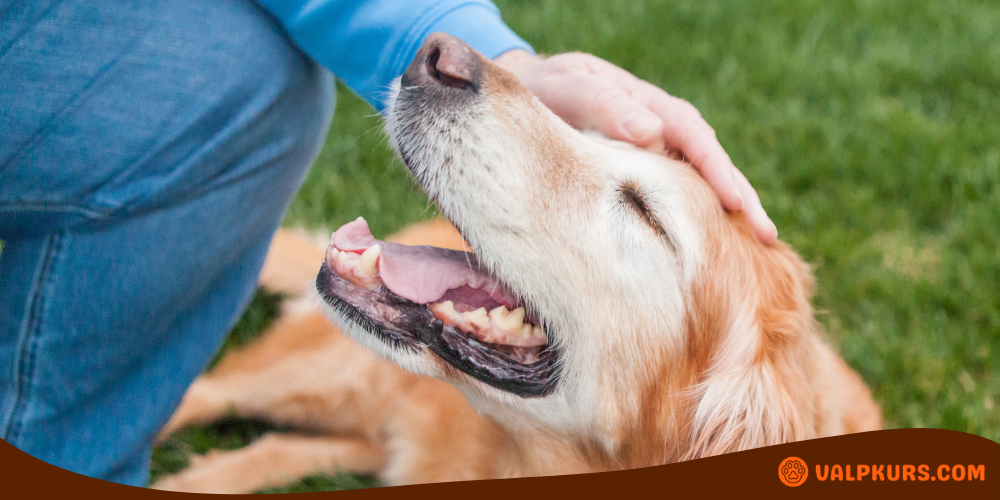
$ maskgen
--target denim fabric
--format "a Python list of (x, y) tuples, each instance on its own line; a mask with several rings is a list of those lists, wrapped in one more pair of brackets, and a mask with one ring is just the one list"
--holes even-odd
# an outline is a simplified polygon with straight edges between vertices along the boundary
[(146, 484), (152, 439), (178, 403), (185, 389), (204, 367), (250, 297), (271, 236), (324, 139), (333, 108), (332, 75), (299, 52), (272, 16), (250, 1), (196, 0), (114, 2), (85, 0), (0, 1), (0, 237), (6, 244), (0, 254), (0, 437), (37, 458), (78, 473), (132, 485)]

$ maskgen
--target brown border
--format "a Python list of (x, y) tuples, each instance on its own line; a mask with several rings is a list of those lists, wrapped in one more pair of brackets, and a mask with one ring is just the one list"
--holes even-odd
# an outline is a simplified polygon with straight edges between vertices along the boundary
[[(937, 429), (901, 429), (880, 431), (792, 443), (675, 464), (626, 471), (553, 477), (464, 482), (297, 495), (335, 495), (353, 498), (418, 498), (425, 495), (443, 499), (462, 495), (477, 498), (505, 497), (590, 498), (618, 499), (635, 498), (669, 498), (681, 495), (696, 495), (698, 499), (724, 496), (755, 497), (764, 493), (770, 499), (793, 498), (895, 498), (905, 494), (907, 499), (928, 498), (1000, 498), (1000, 444), (971, 434)], [(27, 455), (6, 442), (0, 441), (0, 476), (3, 486), (2, 498), (66, 497), (71, 498), (157, 498), (182, 495), (114, 484), (68, 472)], [(932, 476), (938, 464), (984, 464), (985, 480), (981, 481), (847, 482), (818, 481), (815, 472), (816, 464), (929, 464)], [(811, 468), (806, 482), (793, 489), (783, 485), (775, 473), (778, 466), (788, 456), (801, 457)]]

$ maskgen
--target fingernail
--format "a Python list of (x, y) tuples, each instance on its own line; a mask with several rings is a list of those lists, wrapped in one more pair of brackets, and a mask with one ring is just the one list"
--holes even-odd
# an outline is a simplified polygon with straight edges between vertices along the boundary
[(622, 125), (628, 134), (632, 136), (633, 140), (640, 141), (647, 139), (660, 127), (661, 121), (656, 117), (646, 112), (640, 111), (632, 111), (626, 115), (622, 121)]

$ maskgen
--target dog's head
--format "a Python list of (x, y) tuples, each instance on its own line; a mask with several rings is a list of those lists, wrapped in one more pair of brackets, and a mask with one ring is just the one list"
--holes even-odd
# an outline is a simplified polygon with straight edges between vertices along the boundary
[[(551, 113), (513, 76), (449, 35), (434, 34), (426, 41), (394, 91), (387, 110), (387, 132), (415, 179), (463, 234), (475, 254), (395, 245), (374, 240), (361, 219), (336, 232), (317, 286), (355, 339), (411, 370), (447, 380), (462, 390), (472, 405), (513, 431), (538, 429), (581, 438), (608, 451), (635, 439), (665, 441), (705, 455), (757, 438), (732, 425), (729, 415), (784, 411), (788, 401), (760, 389), (788, 364), (766, 362), (811, 327), (807, 270), (784, 245), (760, 246), (742, 217), (724, 212), (713, 192), (689, 165), (619, 142), (575, 130)], [(788, 440), (798, 432), (797, 421), (776, 429), (768, 441)], [(704, 443), (677, 444), (696, 435), (715, 436)], [(669, 429), (688, 429), (672, 436)]]

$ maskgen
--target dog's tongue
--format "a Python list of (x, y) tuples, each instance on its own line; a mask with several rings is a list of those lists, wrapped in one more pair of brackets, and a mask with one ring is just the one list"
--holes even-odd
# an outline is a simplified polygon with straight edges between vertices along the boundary
[(487, 291), (499, 302), (510, 305), (516, 304), (516, 300), (495, 278), (478, 270), (480, 266), (474, 254), (466, 252), (427, 246), (410, 246), (377, 240), (373, 237), (365, 220), (360, 218), (343, 226), (334, 233), (331, 243), (341, 251), (360, 253), (375, 244), (379, 244), (381, 248), (378, 264), (379, 275), (386, 287), (397, 295), (417, 303), (429, 303), (437, 301), (449, 290), (464, 286)]

